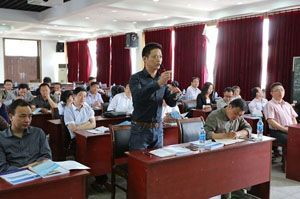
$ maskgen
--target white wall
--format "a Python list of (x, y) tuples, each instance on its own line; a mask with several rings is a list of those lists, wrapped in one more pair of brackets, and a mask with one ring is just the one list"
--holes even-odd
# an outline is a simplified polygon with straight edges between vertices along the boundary
[(3, 83), (4, 79), (4, 56), (3, 52), (4, 54), (3, 47), (3, 38), (0, 38), (0, 82)]
[[(43, 79), (43, 77), (47, 76), (51, 78), (53, 82), (58, 81), (58, 64), (66, 64), (67, 62), (66, 53), (57, 53), (56, 50), (56, 45), (57, 41), (52, 41), (42, 40), (41, 43), (41, 79)], [(0, 38), (0, 81), (2, 84), (5, 78), (4, 75), (4, 53), (3, 55), (4, 50), (3, 47), (4, 47), (2, 38)]]
[(41, 41), (41, 79), (42, 79), (46, 76), (50, 77), (52, 80), (52, 82), (57, 82), (58, 80), (58, 64), (66, 64), (67, 62), (66, 53), (57, 53), (56, 50), (56, 45), (57, 41), (49, 41), (43, 40), (45, 41)]

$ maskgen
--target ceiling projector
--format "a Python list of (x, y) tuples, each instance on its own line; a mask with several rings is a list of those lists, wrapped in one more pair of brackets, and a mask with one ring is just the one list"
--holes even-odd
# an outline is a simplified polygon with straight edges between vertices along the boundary
[(64, 0), (27, 0), (27, 3), (30, 4), (34, 5), (45, 6), (50, 7), (63, 4), (64, 2)]

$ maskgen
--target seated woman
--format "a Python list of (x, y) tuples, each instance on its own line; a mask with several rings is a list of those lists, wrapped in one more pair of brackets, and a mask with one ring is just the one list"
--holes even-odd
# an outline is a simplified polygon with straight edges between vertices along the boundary
[(74, 98), (73, 100), (73, 92), (69, 90), (65, 91), (64, 91), (61, 96), (61, 100), (58, 104), (58, 109), (60, 117), (62, 115), (64, 115), (64, 111), (65, 107), (70, 106), (73, 102)]
[(197, 104), (196, 108), (199, 109), (206, 109), (204, 108), (209, 107), (208, 109), (210, 109), (212, 108), (212, 104), (216, 104), (215, 99), (213, 95), (213, 84), (209, 82), (206, 82), (203, 87), (200, 94), (197, 97)]
[(125, 91), (121, 93), (115, 95), (112, 99), (107, 109), (107, 111), (124, 112), (131, 114), (133, 111), (133, 106), (131, 92), (129, 86), (129, 84), (127, 84), (125, 88)]

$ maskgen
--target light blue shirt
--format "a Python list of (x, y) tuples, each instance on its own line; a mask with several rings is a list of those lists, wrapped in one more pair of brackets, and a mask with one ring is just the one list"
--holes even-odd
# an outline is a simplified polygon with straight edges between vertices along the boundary
[(98, 101), (99, 102), (100, 102), (101, 104), (105, 102), (103, 100), (101, 94), (97, 93), (95, 94), (97, 95), (94, 95), (89, 92), (88, 93), (86, 99), (86, 103), (90, 106), (92, 107), (94, 103)]
[[(72, 124), (79, 125), (87, 122), (91, 119), (94, 118), (94, 112), (92, 108), (89, 105), (85, 104), (80, 108), (78, 108), (73, 104), (70, 106), (66, 106), (64, 112), (64, 121), (66, 126), (70, 124)], [(69, 129), (69, 130), (72, 140), (75, 136), (75, 134)]]

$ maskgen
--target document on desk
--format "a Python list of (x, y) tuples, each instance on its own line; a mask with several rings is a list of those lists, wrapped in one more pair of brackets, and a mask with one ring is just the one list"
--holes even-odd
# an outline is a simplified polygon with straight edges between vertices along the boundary
[(90, 168), (78, 162), (71, 160), (66, 161), (54, 162), (57, 164), (61, 167), (67, 170), (85, 170), (90, 169)]
[(234, 144), (236, 143), (246, 141), (243, 139), (214, 139), (216, 142), (221, 143), (225, 145), (229, 145)]
[(154, 150), (148, 152), (156, 156), (161, 157), (178, 156), (185, 155), (193, 153), (190, 149), (184, 147), (178, 146), (169, 146)]
[(94, 129), (88, 130), (87, 131), (94, 134), (104, 134), (104, 133), (109, 131), (109, 128), (102, 126), (98, 127)]
[(31, 181), (36, 179), (41, 178), (38, 174), (34, 173), (33, 172), (26, 169), (26, 170), (15, 171), (15, 172), (5, 174), (0, 176), (3, 179), (9, 183), (13, 185), (19, 184)]

